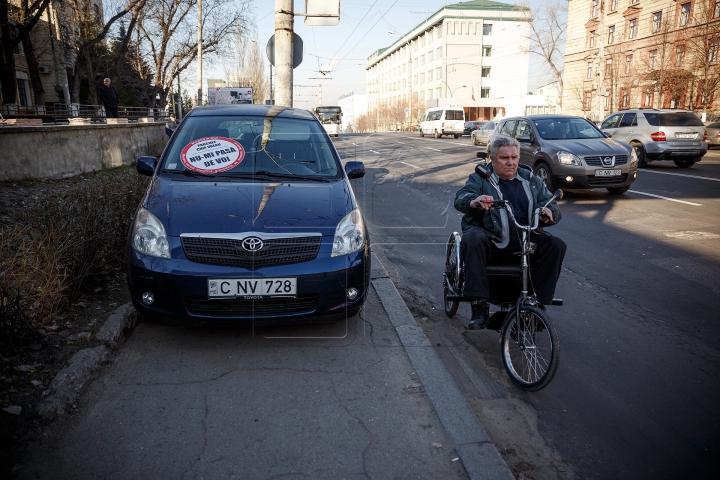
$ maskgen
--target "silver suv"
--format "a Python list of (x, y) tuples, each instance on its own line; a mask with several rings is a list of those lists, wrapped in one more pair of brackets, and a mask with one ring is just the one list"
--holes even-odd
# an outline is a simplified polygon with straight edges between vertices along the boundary
[(638, 158), (638, 166), (643, 167), (652, 161), (661, 160), (673, 160), (676, 165), (681, 168), (687, 168), (700, 161), (707, 152), (708, 146), (706, 142), (707, 135), (704, 124), (694, 113), (688, 111), (665, 109), (634, 109), (617, 112), (611, 115), (601, 123), (601, 131), (616, 140), (630, 144), (635, 150)]

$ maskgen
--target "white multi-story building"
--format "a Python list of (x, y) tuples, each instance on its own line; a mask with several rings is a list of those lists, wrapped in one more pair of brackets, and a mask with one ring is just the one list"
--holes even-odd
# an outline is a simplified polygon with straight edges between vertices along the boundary
[(472, 0), (443, 7), (418, 25), (389, 47), (377, 51), (368, 58), (366, 86), (369, 110), (376, 111), (384, 107), (407, 109), (406, 114), (411, 121), (416, 119), (428, 106), (459, 105), (465, 109), (467, 120), (491, 119), (501, 115), (509, 98), (521, 99), (527, 97), (530, 60), (528, 50), (531, 17), (528, 8), (487, 0)]
[(367, 107), (367, 96), (365, 91), (353, 91), (339, 97), (338, 104), (341, 108), (343, 113), (342, 120), (342, 132), (348, 132), (348, 126), (351, 126), (351, 130), (355, 130), (356, 119), (360, 116), (366, 113)]

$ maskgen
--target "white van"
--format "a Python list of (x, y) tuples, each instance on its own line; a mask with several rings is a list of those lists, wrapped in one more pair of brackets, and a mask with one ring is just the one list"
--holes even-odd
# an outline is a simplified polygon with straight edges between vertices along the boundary
[(427, 134), (439, 138), (443, 135), (452, 135), (456, 138), (463, 134), (465, 118), (463, 108), (459, 106), (446, 106), (444, 107), (433, 107), (427, 109), (420, 125), (420, 133), (422, 138)]

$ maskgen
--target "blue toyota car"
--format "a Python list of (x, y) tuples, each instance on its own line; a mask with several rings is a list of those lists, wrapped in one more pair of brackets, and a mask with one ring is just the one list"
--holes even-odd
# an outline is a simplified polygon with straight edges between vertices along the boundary
[(143, 318), (188, 323), (260, 324), (333, 321), (355, 315), (364, 303), (370, 275), (370, 240), (349, 180), (365, 176), (363, 162), (347, 162), (344, 169), (337, 152), (318, 120), (309, 111), (277, 106), (253, 105), (226, 105), (194, 108), (183, 120), (159, 159), (148, 157), (138, 158), (137, 171), (153, 179), (136, 213), (129, 236), (127, 252), (128, 282), (133, 304)]

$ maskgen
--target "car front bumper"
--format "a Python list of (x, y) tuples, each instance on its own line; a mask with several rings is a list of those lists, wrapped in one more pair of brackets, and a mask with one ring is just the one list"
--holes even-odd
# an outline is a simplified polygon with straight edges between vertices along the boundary
[[(370, 276), (370, 246), (356, 253), (332, 258), (330, 254), (331, 244), (323, 243), (317, 257), (311, 261), (260, 268), (254, 271), (239, 267), (216, 265), (193, 262), (184, 257), (181, 249), (173, 248), (173, 259), (161, 259), (140, 254), (128, 247), (128, 283), (133, 303), (140, 315), (183, 324), (263, 325), (267, 324), (312, 323), (337, 320), (354, 315), (364, 304)], [(208, 279), (265, 278), (282, 278), (295, 277), (297, 281), (297, 295), (293, 297), (280, 297), (260, 299), (246, 299), (241, 297), (223, 298), (208, 298)], [(142, 302), (144, 292), (151, 292), (155, 301), (150, 306)], [(351, 302), (347, 297), (348, 289), (355, 287), (358, 291), (358, 297)]]
[(576, 175), (572, 174), (564, 175), (553, 175), (553, 181), (556, 186), (560, 188), (575, 189), (610, 188), (614, 188), (628, 186), (636, 180), (637, 176), (637, 170), (633, 170), (628, 172), (623, 172), (620, 176), (612, 177), (598, 177), (591, 175)]

